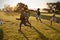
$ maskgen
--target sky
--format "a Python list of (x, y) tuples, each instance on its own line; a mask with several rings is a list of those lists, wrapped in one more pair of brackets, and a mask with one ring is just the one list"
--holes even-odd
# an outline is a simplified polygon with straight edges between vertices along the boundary
[(47, 3), (52, 2), (58, 2), (59, 1), (60, 3), (60, 0), (0, 0), (0, 8), (1, 10), (4, 6), (5, 5), (9, 4), (7, 5), (11, 4), (9, 5), (13, 7), (17, 5), (17, 3), (21, 2), (29, 6), (27, 7), (30, 9), (35, 9), (39, 8), (44, 9), (42, 8), (47, 8), (46, 2)]

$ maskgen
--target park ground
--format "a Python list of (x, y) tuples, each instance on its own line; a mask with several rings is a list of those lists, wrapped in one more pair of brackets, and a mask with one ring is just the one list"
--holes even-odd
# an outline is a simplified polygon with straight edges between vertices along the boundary
[(53, 25), (50, 25), (50, 19), (52, 15), (52, 14), (47, 13), (43, 13), (41, 14), (42, 16), (42, 23), (38, 22), (35, 17), (36, 15), (35, 14), (37, 13), (31, 12), (31, 16), (30, 16), (29, 20), (32, 25), (32, 28), (31, 28), (28, 26), (26, 26), (22, 25), (22, 28), (20, 32), (17, 30), (19, 30), (19, 26), (20, 20), (16, 20), (16, 18), (20, 18), (19, 17), (18, 13), (14, 13), (16, 14), (13, 13), (9, 14), (11, 13), (6, 14), (5, 12), (0, 12), (0, 19), (3, 19), (4, 24), (1, 25), (0, 23), (0, 40), (60, 40), (60, 22), (59, 24), (60, 20), (60, 15), (58, 14), (56, 14), (57, 20), (57, 22), (53, 22)]

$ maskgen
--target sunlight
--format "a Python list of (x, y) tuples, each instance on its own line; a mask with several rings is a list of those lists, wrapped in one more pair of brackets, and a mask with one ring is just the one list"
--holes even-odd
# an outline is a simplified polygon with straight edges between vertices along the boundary
[(1, 9), (5, 6), (3, 5), (9, 4), (13, 7), (17, 5), (17, 3), (21, 2), (27, 5), (28, 5), (29, 9), (35, 9), (39, 8), (44, 9), (42, 8), (47, 8), (47, 7), (46, 3), (49, 2), (56, 2), (60, 0), (46, 0), (48, 1), (44, 0), (13, 0), (15, 1), (11, 0), (0, 0), (0, 9)]

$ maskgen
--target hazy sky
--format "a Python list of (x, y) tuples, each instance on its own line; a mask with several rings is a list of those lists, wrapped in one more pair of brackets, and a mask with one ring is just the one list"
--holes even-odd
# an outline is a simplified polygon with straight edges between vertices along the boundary
[(49, 2), (55, 2), (60, 1), (60, 0), (0, 0), (0, 9), (4, 7), (5, 4), (10, 4), (12, 6), (16, 6), (17, 3), (20, 2), (27, 4), (30, 9), (34, 9), (41, 8), (46, 8), (47, 7), (46, 3)]

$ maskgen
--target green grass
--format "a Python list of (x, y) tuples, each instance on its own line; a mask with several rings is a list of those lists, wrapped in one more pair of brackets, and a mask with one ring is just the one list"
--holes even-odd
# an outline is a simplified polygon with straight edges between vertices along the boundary
[[(18, 15), (12, 14), (14, 16), (9, 15), (9, 16), (5, 14), (7, 13), (3, 12), (0, 12), (0, 19), (3, 19), (4, 23), (5, 24), (0, 25), (0, 40), (60, 40), (60, 23), (53, 22), (53, 25), (51, 27), (50, 22), (51, 21), (47, 20), (49, 17), (46, 18), (46, 16), (51, 16), (51, 14), (41, 14), (43, 15), (42, 19), (42, 23), (38, 22), (35, 18), (36, 14), (35, 16), (36, 13), (34, 12), (30, 12), (32, 13), (29, 20), (32, 25), (32, 28), (31, 28), (28, 26), (26, 26), (22, 25), (22, 31), (21, 32), (17, 31), (19, 30), (19, 25), (20, 21), (15, 19), (20, 16), (17, 14)], [(60, 15), (58, 15), (56, 16), (60, 18)]]

